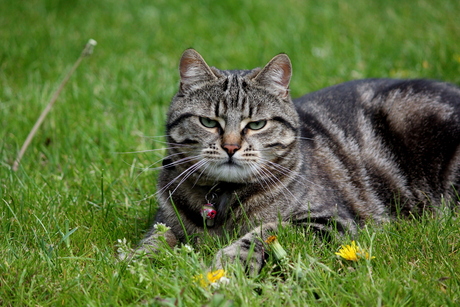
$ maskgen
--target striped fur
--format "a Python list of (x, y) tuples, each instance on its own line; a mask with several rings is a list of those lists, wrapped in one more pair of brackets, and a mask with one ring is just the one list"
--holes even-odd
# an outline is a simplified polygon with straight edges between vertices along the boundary
[[(372, 79), (348, 82), (331, 87), (291, 100), (288, 87), (291, 75), (291, 64), (287, 55), (277, 55), (263, 69), (224, 71), (209, 67), (196, 51), (189, 49), (183, 55), (180, 63), (181, 83), (179, 91), (173, 99), (168, 114), (167, 131), (169, 147), (159, 179), (158, 192), (159, 207), (156, 222), (165, 224), (170, 227), (165, 239), (171, 246), (186, 239), (185, 229), (188, 236), (198, 235), (204, 232), (217, 236), (238, 232), (242, 237), (217, 253), (215, 265), (220, 268), (225, 261), (239, 259), (246, 263), (251, 271), (257, 272), (263, 264), (263, 240), (282, 223), (293, 223), (327, 231), (334, 223), (334, 229), (353, 232), (367, 221), (386, 222), (397, 212), (418, 214), (425, 209), (440, 209), (442, 197), (454, 204), (455, 190), (460, 186), (460, 90), (450, 84), (424, 80), (406, 80)], [(199, 211), (207, 201), (214, 203), (217, 213), (214, 227), (207, 227)], [(141, 250), (156, 251), (158, 233), (152, 228), (140, 245)], [(252, 247), (254, 256), (248, 260), (248, 252)], [(175, 210), (179, 213), (182, 224), (178, 220)]]

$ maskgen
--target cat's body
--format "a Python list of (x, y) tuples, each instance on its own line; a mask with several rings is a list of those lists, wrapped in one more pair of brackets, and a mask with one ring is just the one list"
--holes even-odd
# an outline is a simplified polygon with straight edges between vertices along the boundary
[[(221, 267), (223, 258), (244, 260), (254, 271), (262, 267), (263, 239), (282, 222), (290, 222), (322, 230), (335, 229), (352, 232), (369, 220), (380, 222), (389, 220), (397, 211), (418, 213), (427, 208), (438, 209), (442, 198), (451, 203), (460, 184), (460, 90), (450, 84), (423, 80), (406, 80), (372, 79), (348, 82), (312, 93), (291, 101), (288, 88), (291, 75), (291, 63), (286, 55), (277, 56), (263, 68), (250, 71), (222, 71), (209, 67), (195, 50), (187, 50), (180, 61), (181, 87), (171, 104), (167, 126), (169, 148), (159, 180), (158, 195), (160, 205), (155, 222), (166, 224), (171, 229), (164, 235), (170, 246), (186, 239), (183, 226), (190, 237), (205, 231), (212, 235), (222, 236), (226, 232), (239, 234), (242, 238), (218, 252), (216, 265)], [(142, 242), (140, 250), (156, 249), (158, 235), (153, 228)], [(210, 220), (202, 216), (203, 207), (212, 211), (217, 214)], [(245, 258), (252, 243), (255, 255), (249, 260)], [(205, 207), (210, 202), (214, 207)]]

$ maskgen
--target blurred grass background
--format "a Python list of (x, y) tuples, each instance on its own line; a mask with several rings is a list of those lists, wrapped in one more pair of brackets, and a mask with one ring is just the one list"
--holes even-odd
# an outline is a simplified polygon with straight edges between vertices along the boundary
[[(371, 1), (255, 0), (216, 1), (142, 0), (119, 1), (109, 0), (39, 0), (17, 1), (0, 1), (0, 220), (0, 306), (104, 305), (151, 304), (146, 299), (158, 296), (178, 296), (187, 283), (177, 281), (171, 270), (150, 272), (166, 278), (164, 290), (157, 283), (152, 289), (136, 283), (135, 276), (127, 277), (113, 258), (116, 240), (124, 237), (135, 245), (149, 225), (156, 207), (154, 198), (156, 171), (142, 171), (161, 158), (162, 152), (120, 154), (163, 147), (155, 136), (161, 136), (168, 104), (178, 85), (177, 65), (182, 51), (191, 46), (201, 53), (209, 64), (224, 69), (261, 67), (276, 54), (283, 52), (291, 57), (294, 69), (291, 85), (293, 97), (339, 82), (367, 77), (432, 78), (460, 84), (460, 2), (456, 0)], [(442, 291), (428, 281), (419, 285), (409, 279), (403, 285), (396, 274), (387, 291), (377, 287), (353, 298), (344, 292), (338, 297), (350, 305), (362, 305), (376, 297), (388, 305), (400, 305), (409, 296), (408, 304), (431, 299), (440, 305), (458, 302), (458, 279)], [(11, 171), (10, 166), (32, 126), (89, 38), (98, 41), (94, 54), (84, 61), (72, 78), (27, 151), (18, 172)], [(459, 276), (448, 271), (459, 267), (457, 252), (455, 265), (443, 258), (420, 269), (450, 276)], [(245, 303), (257, 306), (268, 300), (284, 302), (281, 292), (275, 292), (276, 299), (266, 295)], [(209, 295), (199, 293), (183, 302), (209, 303)], [(456, 251), (458, 228), (454, 223), (447, 236), (454, 241), (451, 250)], [(408, 241), (418, 239), (418, 232), (404, 230)], [(331, 256), (335, 250), (315, 250), (314, 254)], [(392, 239), (382, 240), (380, 249), (391, 247)], [(419, 249), (415, 247), (415, 253), (406, 257), (415, 261)], [(331, 283), (330, 289), (337, 289), (337, 284)]]

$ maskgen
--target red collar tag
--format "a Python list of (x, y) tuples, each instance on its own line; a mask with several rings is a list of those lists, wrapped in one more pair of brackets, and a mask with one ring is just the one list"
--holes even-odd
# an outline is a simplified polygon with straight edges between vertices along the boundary
[(217, 214), (217, 210), (216, 212), (214, 205), (210, 203), (206, 203), (201, 209), (200, 212), (202, 216), (205, 220), (207, 228), (208, 227), (213, 227), (215, 222), (214, 220)]

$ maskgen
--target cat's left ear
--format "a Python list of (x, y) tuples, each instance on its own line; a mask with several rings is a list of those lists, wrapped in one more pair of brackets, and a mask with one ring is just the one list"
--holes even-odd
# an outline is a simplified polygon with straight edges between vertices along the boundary
[(291, 62), (289, 58), (286, 54), (279, 54), (272, 59), (254, 78), (253, 80), (264, 86), (271, 92), (277, 96), (283, 99), (287, 98), (289, 94), (289, 85), (292, 74), (292, 67)]

